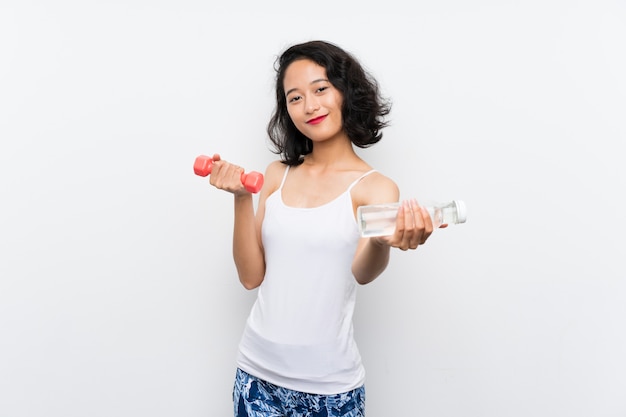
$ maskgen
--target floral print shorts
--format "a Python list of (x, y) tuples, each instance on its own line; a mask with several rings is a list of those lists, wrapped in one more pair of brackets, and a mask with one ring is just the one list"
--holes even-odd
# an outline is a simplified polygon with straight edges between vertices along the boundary
[(250, 375), (242, 370), (237, 369), (233, 392), (234, 417), (365, 417), (365, 390), (363, 386), (349, 392), (333, 395), (322, 395), (305, 393), (280, 387)]

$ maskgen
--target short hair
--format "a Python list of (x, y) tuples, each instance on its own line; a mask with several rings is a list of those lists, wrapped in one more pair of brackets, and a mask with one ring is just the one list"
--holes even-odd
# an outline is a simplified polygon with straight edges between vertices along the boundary
[(272, 152), (280, 154), (282, 162), (291, 166), (302, 164), (302, 156), (311, 152), (312, 148), (311, 140), (301, 133), (296, 127), (288, 114), (285, 93), (283, 84), (286, 70), (290, 64), (297, 60), (308, 59), (325, 68), (329, 81), (343, 95), (342, 114), (343, 128), (353, 144), (361, 148), (366, 148), (382, 140), (382, 130), (389, 122), (384, 118), (391, 112), (391, 102), (382, 97), (378, 83), (363, 67), (353, 55), (334, 44), (324, 41), (317, 40), (294, 45), (285, 50), (276, 60), (274, 66), (276, 73), (276, 106), (267, 127), (269, 138), (273, 145)]

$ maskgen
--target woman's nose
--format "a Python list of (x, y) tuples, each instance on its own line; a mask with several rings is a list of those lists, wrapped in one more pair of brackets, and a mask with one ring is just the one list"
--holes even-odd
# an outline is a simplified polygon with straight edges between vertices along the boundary
[(319, 102), (315, 99), (308, 99), (306, 109), (308, 113), (313, 113), (318, 110), (320, 109)]

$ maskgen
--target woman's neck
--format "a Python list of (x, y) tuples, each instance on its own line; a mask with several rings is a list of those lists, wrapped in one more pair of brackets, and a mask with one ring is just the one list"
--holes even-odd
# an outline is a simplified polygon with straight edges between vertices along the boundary
[(348, 140), (347, 141), (323, 142), (314, 143), (313, 146), (312, 152), (304, 157), (304, 164), (312, 166), (314, 165), (326, 168), (336, 166), (340, 166), (353, 163), (360, 160), (360, 159), (354, 150), (352, 143)]

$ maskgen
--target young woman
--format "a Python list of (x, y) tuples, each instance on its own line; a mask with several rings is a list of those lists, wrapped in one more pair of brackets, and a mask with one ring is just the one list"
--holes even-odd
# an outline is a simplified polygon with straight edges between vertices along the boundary
[(246, 289), (258, 289), (257, 299), (251, 310), (240, 342), (233, 396), (235, 416), (363, 416), (365, 411), (365, 374), (354, 338), (352, 321), (357, 287), (375, 280), (387, 268), (391, 248), (414, 249), (425, 243), (434, 229), (428, 213), (413, 200), (403, 201), (398, 213), (395, 233), (391, 236), (364, 238), (359, 236), (355, 215), (358, 206), (399, 201), (399, 190), (394, 181), (375, 170), (356, 154), (354, 147), (367, 148), (380, 140), (391, 106), (381, 96), (377, 83), (351, 54), (333, 44), (321, 40), (292, 45), (278, 58), (276, 68), (276, 108), (268, 126), (268, 134), (280, 159), (268, 165), (255, 214), (252, 195), (243, 188), (240, 179), (243, 169), (215, 155), (210, 182), (215, 187), (233, 193), (235, 210), (233, 253), (240, 281)]

